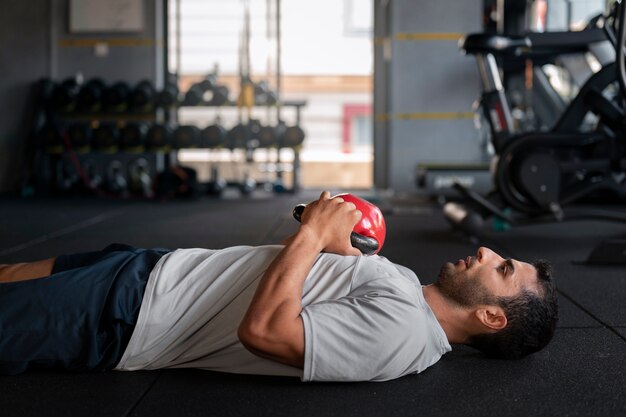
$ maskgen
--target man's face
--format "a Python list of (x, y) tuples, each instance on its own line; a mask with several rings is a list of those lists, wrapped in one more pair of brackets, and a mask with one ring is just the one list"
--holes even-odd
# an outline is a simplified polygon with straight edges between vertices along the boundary
[(443, 295), (451, 301), (463, 307), (470, 307), (480, 305), (495, 305), (497, 297), (511, 297), (519, 294), (522, 289), (526, 288), (532, 291), (536, 291), (537, 285), (537, 274), (535, 268), (530, 264), (511, 259), (504, 259), (494, 252), (487, 248), (481, 246), (474, 257), (469, 256), (465, 259), (461, 259), (455, 263), (446, 263), (442, 266), (438, 280), (435, 284), (440, 290)]

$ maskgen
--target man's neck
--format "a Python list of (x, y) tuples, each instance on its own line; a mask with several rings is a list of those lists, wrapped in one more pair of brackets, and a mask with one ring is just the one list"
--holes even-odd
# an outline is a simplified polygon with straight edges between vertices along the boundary
[(465, 325), (468, 321), (470, 313), (468, 310), (458, 306), (451, 302), (442, 294), (437, 286), (431, 284), (423, 287), (423, 293), (426, 301), (446, 334), (449, 343), (454, 344), (463, 344), (469, 337), (468, 329)]

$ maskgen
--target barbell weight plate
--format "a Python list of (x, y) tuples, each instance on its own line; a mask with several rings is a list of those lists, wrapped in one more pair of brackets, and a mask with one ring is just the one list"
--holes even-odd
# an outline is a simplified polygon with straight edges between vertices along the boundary
[(86, 151), (91, 145), (91, 140), (92, 132), (90, 126), (86, 123), (74, 123), (68, 126), (67, 131), (69, 140), (72, 147), (76, 151)]
[(305, 138), (305, 134), (303, 130), (299, 126), (295, 125), (296, 126), (290, 126), (285, 129), (282, 140), (282, 146), (287, 147), (296, 147), (302, 144)]
[(119, 132), (117, 126), (113, 123), (101, 123), (92, 131), (92, 143), (94, 148), (100, 151), (107, 152), (116, 152), (118, 148)]
[(106, 89), (103, 94), (103, 100), (105, 111), (113, 113), (122, 113), (128, 110), (129, 103), (129, 99), (131, 92), (130, 86), (126, 82), (120, 81), (113, 84)]
[(198, 147), (200, 140), (200, 131), (198, 127), (191, 125), (184, 125), (176, 128), (173, 134), (172, 144), (175, 149), (194, 148)]
[(168, 151), (171, 146), (172, 136), (172, 130), (169, 126), (161, 124), (153, 124), (149, 129), (146, 135), (146, 149), (153, 151)]
[(138, 123), (132, 122), (125, 125), (120, 131), (119, 145), (122, 150), (127, 151), (140, 152), (144, 150), (145, 146), (145, 141), (148, 129), (148, 126), (144, 123)]
[(92, 113), (98, 112), (102, 109), (103, 99), (103, 94), (106, 88), (106, 85), (104, 81), (98, 78), (93, 78), (86, 82), (80, 89), (77, 100), (77, 104), (79, 111), (83, 112)]
[(201, 147), (208, 148), (215, 148), (223, 146), (225, 144), (227, 135), (226, 131), (222, 126), (217, 124), (213, 124), (208, 126), (202, 130), (201, 137)]

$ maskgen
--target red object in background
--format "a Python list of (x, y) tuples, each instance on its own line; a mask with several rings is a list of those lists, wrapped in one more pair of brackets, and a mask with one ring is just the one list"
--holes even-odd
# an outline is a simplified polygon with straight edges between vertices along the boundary
[(352, 153), (352, 139), (351, 135), (352, 129), (352, 125), (356, 117), (363, 116), (372, 116), (372, 104), (345, 104), (343, 108), (342, 129), (342, 153)]
[(378, 243), (378, 248), (375, 253), (379, 252), (383, 246), (386, 235), (386, 224), (381, 210), (375, 205), (361, 198), (349, 193), (335, 195), (335, 197), (340, 197), (345, 201), (354, 203), (357, 209), (362, 212), (362, 217), (353, 229), (354, 232), (364, 236), (374, 238)]

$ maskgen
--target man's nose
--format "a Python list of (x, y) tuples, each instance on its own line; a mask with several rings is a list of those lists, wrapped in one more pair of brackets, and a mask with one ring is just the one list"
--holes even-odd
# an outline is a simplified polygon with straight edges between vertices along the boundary
[(494, 258), (495, 257), (499, 257), (500, 256), (490, 249), (485, 247), (480, 247), (477, 252), (476, 256), (478, 261), (481, 262), (487, 261)]

